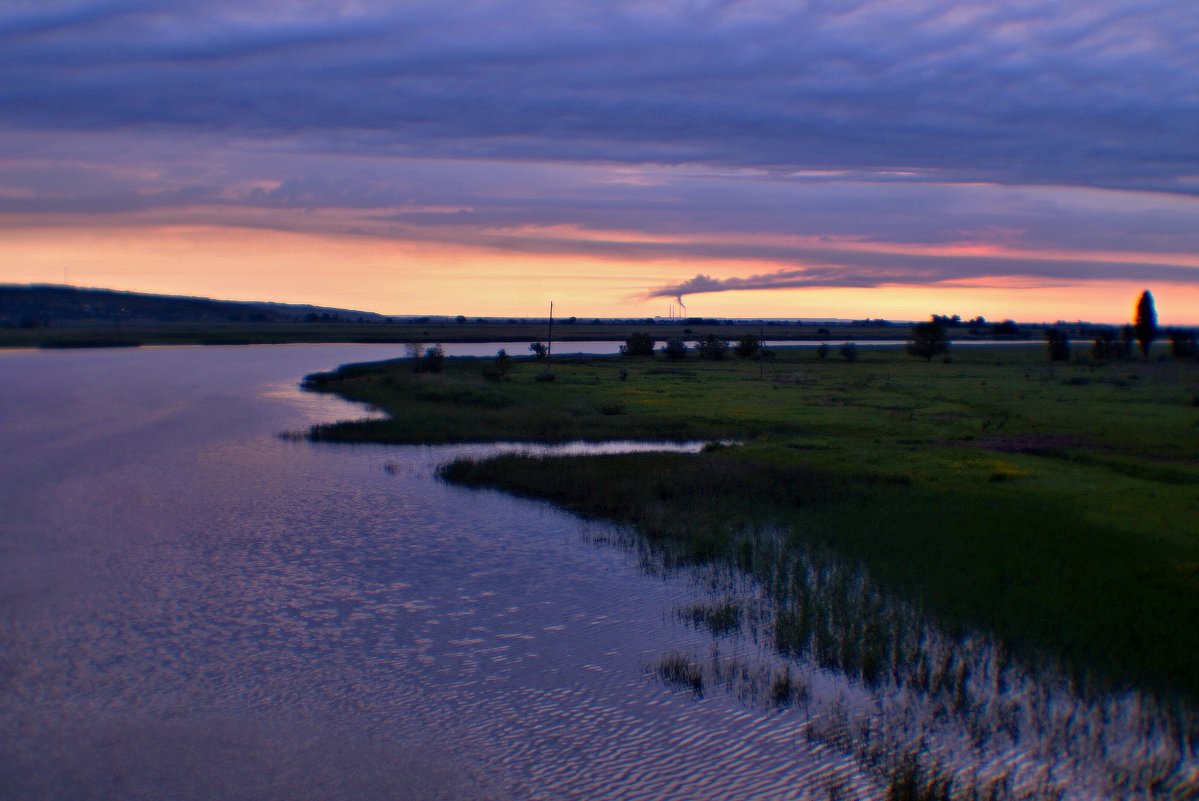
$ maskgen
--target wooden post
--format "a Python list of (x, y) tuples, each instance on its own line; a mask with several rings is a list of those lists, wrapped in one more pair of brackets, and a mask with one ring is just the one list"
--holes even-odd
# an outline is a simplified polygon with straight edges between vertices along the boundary
[(550, 301), (548, 334), (547, 341), (547, 351), (546, 358), (548, 363), (552, 356), (552, 345), (553, 323), (553, 301)]

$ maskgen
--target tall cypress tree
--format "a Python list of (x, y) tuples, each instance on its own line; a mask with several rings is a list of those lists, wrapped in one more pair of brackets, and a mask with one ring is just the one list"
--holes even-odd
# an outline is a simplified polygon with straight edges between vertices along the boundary
[(1148, 289), (1144, 290), (1137, 303), (1134, 324), (1135, 335), (1143, 355), (1147, 360), (1151, 344), (1158, 336), (1157, 317), (1153, 297)]

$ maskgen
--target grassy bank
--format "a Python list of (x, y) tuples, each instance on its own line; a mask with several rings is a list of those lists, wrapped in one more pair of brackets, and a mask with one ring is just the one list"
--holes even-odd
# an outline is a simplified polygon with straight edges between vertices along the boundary
[(820, 359), (812, 351), (781, 352), (769, 362), (609, 358), (554, 363), (549, 381), (538, 363), (520, 363), (501, 381), (491, 360), (448, 360), (444, 373), (418, 375), (404, 362), (352, 367), (310, 379), (310, 387), (373, 403), (389, 412), (391, 419), (318, 428), (315, 438), (343, 441), (420, 442), (634, 438), (736, 438), (745, 444), (695, 455), (655, 454), (559, 459), (505, 458), (451, 466), (449, 479), (549, 499), (582, 514), (628, 522), (690, 559), (739, 558), (729, 545), (746, 526), (779, 526), (796, 544), (819, 545), (863, 564), (884, 586), (923, 605), (951, 626), (990, 630), (1027, 657), (1056, 659), (1109, 685), (1129, 684), (1199, 697), (1199, 427), (1199, 364), (1154, 361), (1047, 366), (1040, 349), (958, 349), (951, 363), (917, 361), (896, 349), (862, 349), (860, 360)]

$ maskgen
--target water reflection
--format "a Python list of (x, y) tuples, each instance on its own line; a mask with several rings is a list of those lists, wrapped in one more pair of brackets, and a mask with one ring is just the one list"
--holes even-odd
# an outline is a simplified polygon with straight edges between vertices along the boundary
[[(277, 433), (363, 412), (361, 408), (295, 390), (298, 377), (342, 363), (395, 355), (385, 346), (227, 348), (9, 354), (0, 361), (0, 453), (19, 455), (0, 463), (0, 798), (286, 799), (773, 799), (883, 798), (890, 772), (918, 745), (921, 764), (973, 782), (1003, 776), (1012, 788), (1079, 781), (1072, 795), (1134, 795), (1150, 770), (1194, 771), (1194, 760), (1146, 702), (1132, 696), (1088, 704), (1074, 700), (1065, 681), (1028, 677), (983, 641), (946, 639), (912, 610), (873, 593), (868, 578), (810, 554), (782, 553), (768, 531), (751, 538), (746, 571), (718, 565), (684, 567), (623, 530), (578, 520), (540, 503), (449, 486), (434, 477), (439, 462), (498, 451), (487, 446), (359, 447), (278, 439)], [(673, 653), (678, 671), (661, 670)]]
[(798, 708), (804, 717), (798, 728), (809, 742), (849, 754), (894, 797), (1007, 799), (1190, 798), (1199, 793), (1199, 717), (1183, 702), (1171, 706), (1135, 691), (1101, 697), (1082, 697), (1059, 668), (1023, 666), (994, 641), (979, 635), (950, 636), (913, 605), (882, 593), (862, 568), (852, 568), (831, 554), (785, 546), (778, 532), (762, 531), (746, 535), (735, 545), (736, 562), (696, 566), (660, 544), (651, 544), (631, 533), (602, 541), (636, 552), (644, 570), (657, 574), (681, 572), (707, 591), (708, 601), (676, 607), (678, 620), (713, 637), (706, 651), (666, 652), (651, 668), (661, 681), (699, 697), (715, 689), (759, 707)]
[(365, 448), (278, 439), (277, 432), (302, 428), (322, 414), (354, 414), (352, 406), (318, 410), (278, 387), (308, 373), (365, 357), (362, 348), (311, 347), (15, 354), (0, 361), (0, 451), (21, 456), (0, 461), (0, 684), (0, 798), (487, 799), (823, 798), (822, 777), (835, 775), (867, 797), (871, 783), (850, 756), (808, 746), (786, 718), (715, 693), (701, 702), (663, 687), (645, 672), (661, 652), (702, 650), (705, 635), (676, 623), (670, 609), (703, 600), (686, 580), (646, 576), (623, 550), (592, 547), (579, 531), (609, 531), (532, 502), (447, 486), (433, 477), (438, 462), (479, 448)]

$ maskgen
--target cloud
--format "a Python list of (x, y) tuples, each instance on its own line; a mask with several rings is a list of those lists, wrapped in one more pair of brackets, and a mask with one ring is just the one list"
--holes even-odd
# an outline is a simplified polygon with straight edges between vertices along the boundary
[(739, 277), (718, 278), (701, 273), (682, 282), (656, 287), (645, 294), (646, 298), (680, 298), (695, 294), (813, 288), (873, 288), (887, 286), (1043, 286), (1070, 286), (1080, 281), (1133, 279), (1148, 282), (1199, 282), (1199, 262), (1190, 266), (1155, 262), (1103, 261), (1063, 258), (1051, 259), (1032, 257), (897, 256), (891, 253), (840, 254), (840, 261)]
[(710, 279), (701, 285), (663, 285), (659, 294), (830, 286), (864, 287), (995, 279), (1009, 275), (1034, 276), (1037, 281), (1087, 281), (1122, 277), (1199, 282), (1199, 197), (1099, 189), (865, 180), (855, 173), (797, 175), (754, 169), (399, 158), (314, 152), (287, 140), (229, 145), (220, 140), (144, 134), (132, 149), (123, 133), (42, 135), (0, 133), (0, 228), (32, 225), (197, 224), (267, 228), (306, 233), (473, 247), (509, 253), (585, 255), (608, 260), (702, 265), (706, 273), (728, 276), (750, 263), (762, 265), (754, 279)]
[(1022, 281), (1046, 283), (1130, 278), (1197, 283), (1199, 229), (1199, 6), (1170, 0), (1094, 0), (1090, 2), (947, 0), (568, 2), (545, 0), (446, 2), (207, 0), (14, 0), (0, 5), (0, 230), (39, 225), (213, 225), (451, 245), (510, 253), (586, 255), (597, 262), (653, 263), (628, 289), (658, 296), (735, 291)]
[(719, 165), (783, 171), (821, 169), (909, 173), (907, 180), (952, 180), (1135, 187), (1194, 193), (1199, 155), (1199, 7), (1174, 0), (1097, 0), (1084, 4), (932, 0), (783, 3), (773, 2), (562, 3), (556, 1), (294, 3), (181, 0), (170, 4), (99, 0), (5, 4), (0, 13), (0, 104), (6, 125), (41, 130), (168, 130), (242, 138), (296, 136), (307, 148), (327, 152), (425, 157)]

